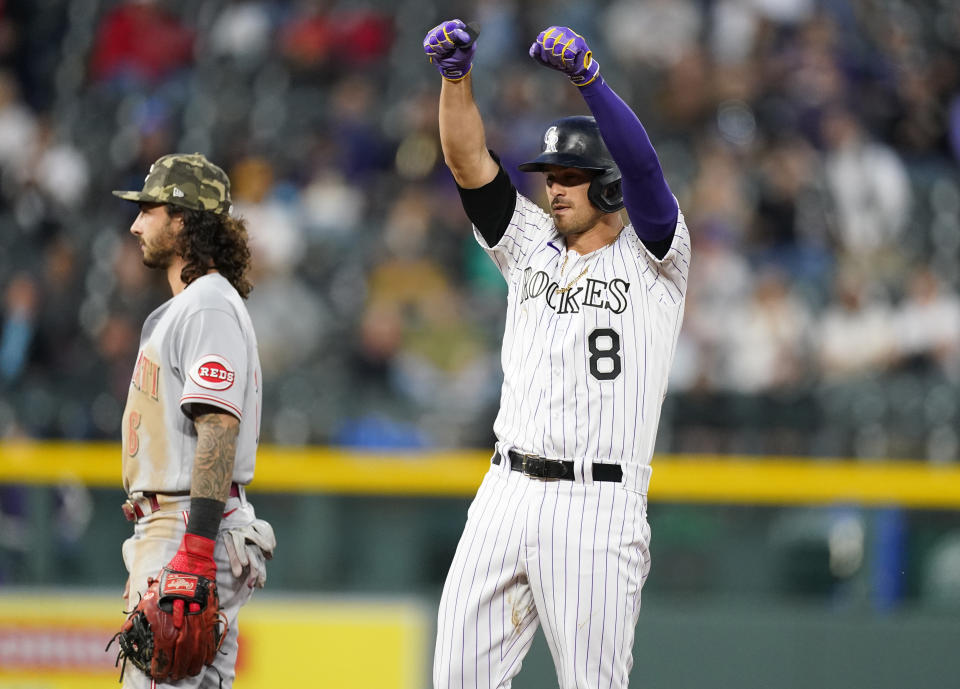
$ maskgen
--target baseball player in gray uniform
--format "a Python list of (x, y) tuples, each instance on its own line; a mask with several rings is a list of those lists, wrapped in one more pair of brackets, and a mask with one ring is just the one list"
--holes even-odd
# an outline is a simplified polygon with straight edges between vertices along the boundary
[[(548, 213), (517, 191), (495, 155), (487, 150), (482, 122), (471, 88), (475, 33), (461, 21), (452, 19), (427, 32), (424, 51), (443, 76), (438, 116), (442, 148), (478, 242), (496, 264), (510, 288), (501, 356), (504, 378), (499, 412), (494, 427), (498, 443), (489, 469), (468, 512), (466, 525), (450, 568), (440, 604), (433, 678), (436, 689), (510, 687), (539, 625), (543, 627), (562, 689), (627, 687), (642, 587), (650, 567), (650, 532), (645, 515), (656, 429), (683, 314), (690, 255), (690, 236), (649, 139), (637, 116), (606, 84), (584, 38), (566, 27), (550, 27), (539, 35), (529, 51), (536, 63), (563, 72), (582, 95), (593, 116), (564, 117), (546, 127), (539, 156), (519, 167), (523, 171), (544, 173)], [(620, 210), (625, 207), (631, 224), (625, 225)]]
[[(122, 436), (122, 479), (128, 497), (123, 513), (134, 523), (132, 536), (123, 544), (123, 558), (129, 574), (125, 596), (129, 611), (163, 567), (215, 579), (229, 631), (212, 666), (171, 686), (186, 688), (232, 686), (236, 658), (239, 609), (266, 580), (265, 559), (269, 559), (276, 544), (271, 525), (257, 518), (245, 494), (245, 487), (253, 478), (259, 433), (262, 381), (255, 332), (243, 300), (252, 288), (245, 275), (250, 261), (244, 222), (231, 217), (230, 182), (225, 172), (201, 155), (173, 154), (154, 162), (141, 191), (113, 192), (121, 198), (137, 203), (140, 210), (129, 231), (140, 241), (145, 266), (164, 271), (174, 296), (154, 311), (145, 322), (123, 417)], [(158, 686), (141, 671), (126, 666), (123, 686), (140, 688)]]

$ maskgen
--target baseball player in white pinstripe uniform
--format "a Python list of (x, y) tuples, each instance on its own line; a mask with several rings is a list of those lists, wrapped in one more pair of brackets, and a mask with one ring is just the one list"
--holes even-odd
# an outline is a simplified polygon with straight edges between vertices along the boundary
[[(506, 172), (486, 146), (482, 121), (470, 87), (476, 34), (457, 19), (433, 28), (424, 39), (424, 50), (443, 77), (438, 115), (442, 147), (478, 242), (498, 266), (509, 286), (502, 359), (504, 375), (500, 409), (494, 427), (498, 441), (492, 464), (474, 500), (443, 591), (439, 614), (434, 669), (435, 689), (510, 687), (539, 624), (543, 627), (562, 689), (627, 687), (642, 587), (650, 566), (646, 497), (659, 414), (683, 314), (690, 255), (690, 237), (651, 143), (635, 114), (605, 83), (584, 39), (567, 27), (551, 27), (540, 34), (529, 51), (536, 62), (566, 74), (580, 92), (594, 117), (564, 117), (547, 127), (539, 156), (519, 169), (544, 172), (549, 213), (516, 191)], [(620, 211), (625, 207), (631, 223), (625, 226)]]

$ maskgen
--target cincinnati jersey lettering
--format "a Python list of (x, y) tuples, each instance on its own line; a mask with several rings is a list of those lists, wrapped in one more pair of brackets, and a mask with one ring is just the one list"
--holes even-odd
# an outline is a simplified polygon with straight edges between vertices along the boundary
[(160, 373), (160, 365), (152, 361), (141, 351), (136, 364), (132, 380), (132, 385), (138, 390), (148, 395), (154, 400), (158, 400)]

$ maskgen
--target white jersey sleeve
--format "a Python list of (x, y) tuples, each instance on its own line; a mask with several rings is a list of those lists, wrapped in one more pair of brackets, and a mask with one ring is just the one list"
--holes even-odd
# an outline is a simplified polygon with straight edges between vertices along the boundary
[(687, 278), (689, 271), (691, 249), (690, 244), (690, 237), (683, 215), (679, 213), (675, 232), (670, 248), (663, 258), (659, 259), (651, 253), (633, 230), (632, 224), (626, 228), (625, 235), (638, 264), (642, 266), (641, 275), (647, 289), (655, 293), (663, 305), (679, 305), (684, 299), (687, 289)]
[(484, 250), (497, 265), (505, 279), (509, 282), (513, 271), (516, 267), (525, 265), (529, 253), (546, 239), (556, 234), (552, 218), (537, 205), (517, 191), (517, 199), (515, 209), (503, 236), (495, 246), (489, 246), (477, 228), (473, 228), (475, 238)]
[(243, 420), (244, 393), (247, 385), (246, 375), (248, 370), (246, 344), (235, 314), (224, 310), (206, 308), (189, 315), (185, 320), (180, 335), (179, 352), (184, 382), (180, 398), (180, 406), (187, 415), (192, 415), (191, 405), (204, 404), (219, 408)]

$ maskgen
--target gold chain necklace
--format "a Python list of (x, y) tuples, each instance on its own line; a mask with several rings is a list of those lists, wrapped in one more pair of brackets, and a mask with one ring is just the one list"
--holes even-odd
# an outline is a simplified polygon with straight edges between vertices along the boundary
[[(586, 275), (590, 267), (585, 267), (581, 273), (564, 287), (557, 287), (554, 294), (562, 294), (568, 292), (576, 282)], [(562, 278), (566, 265), (570, 254), (566, 254), (562, 263), (560, 274)]]

